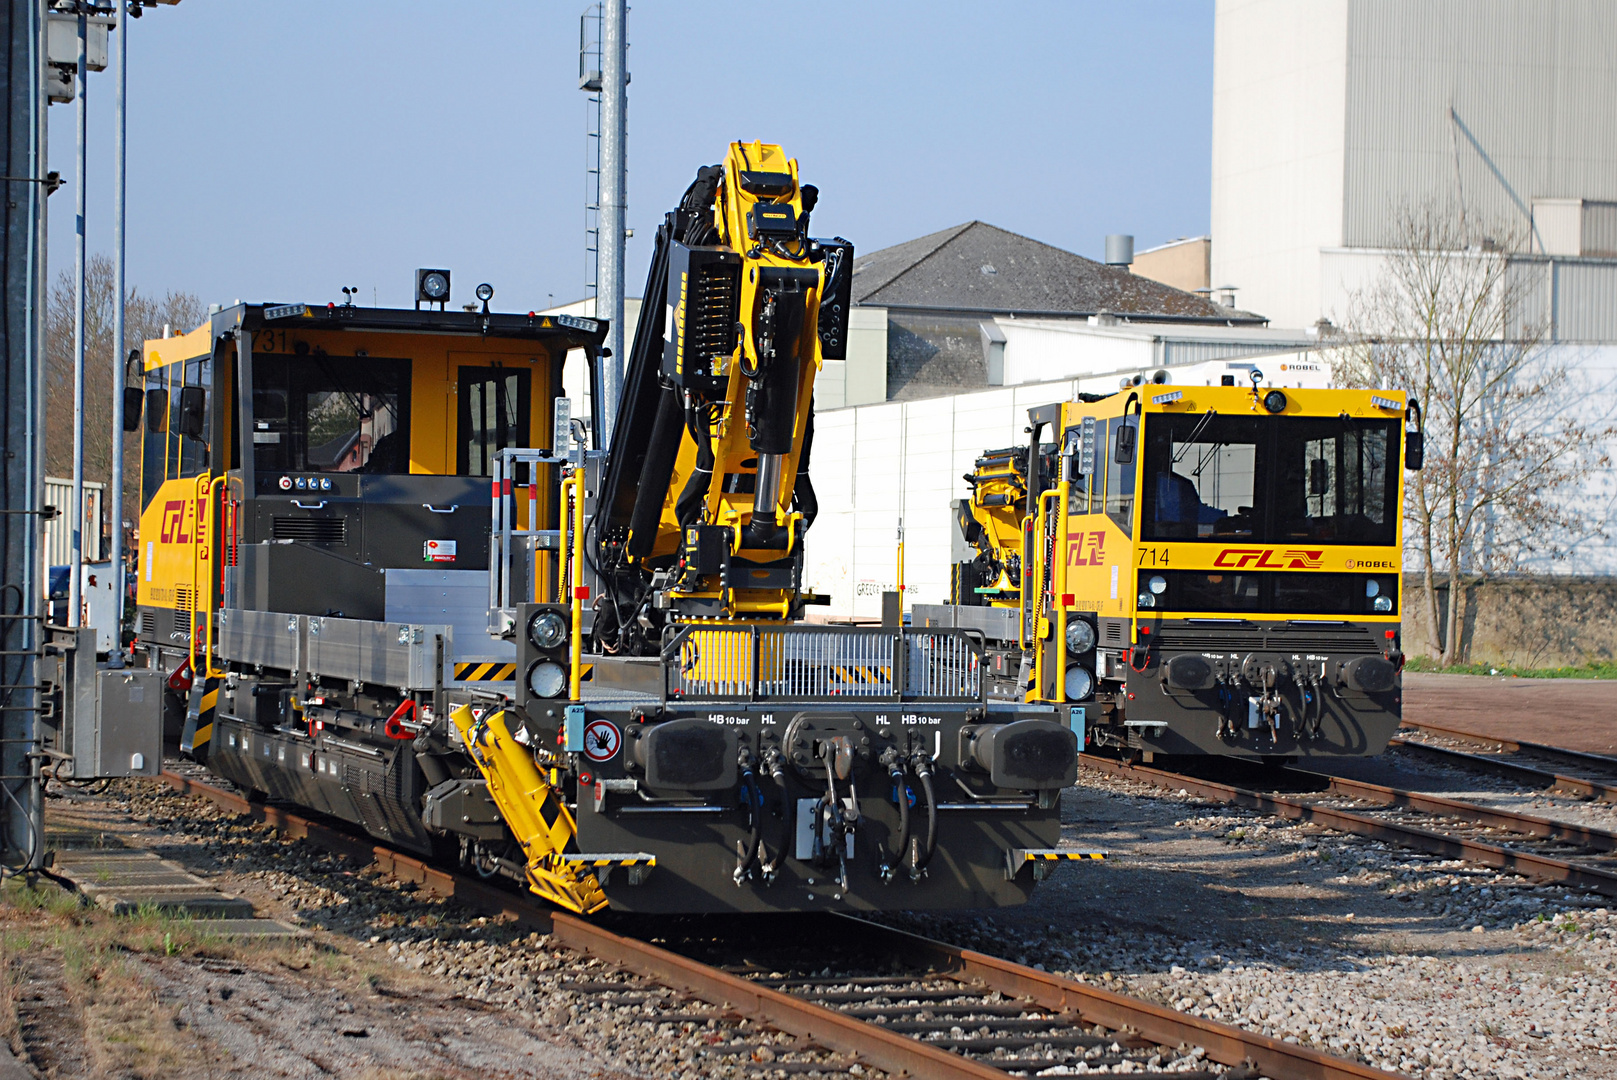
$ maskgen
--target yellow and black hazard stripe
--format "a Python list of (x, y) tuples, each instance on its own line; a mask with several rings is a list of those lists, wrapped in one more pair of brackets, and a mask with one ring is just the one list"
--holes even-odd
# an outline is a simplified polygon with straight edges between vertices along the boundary
[(656, 856), (649, 853), (623, 853), (601, 854), (579, 853), (559, 853), (552, 857), (556, 864), (590, 868), (615, 867), (632, 867), (637, 866), (652, 867), (656, 866)]
[[(1107, 852), (1099, 850), (1061, 849), (1021, 849), (1013, 848), (1006, 851), (1005, 875), (1007, 880), (1014, 880), (1023, 865), (1027, 863), (1047, 864), (1062, 861), (1103, 860), (1107, 858)], [(1049, 871), (1048, 867), (1035, 869), (1035, 880), (1042, 879)]]
[(497, 662), (473, 662), (469, 663), (456, 663), (454, 670), (454, 680), (459, 681), (501, 682), (514, 679), (517, 665), (513, 663)]
[(836, 665), (833, 670), (833, 682), (863, 686), (871, 686), (886, 683), (890, 678), (890, 669), (867, 665), (844, 665)]
[(182, 753), (198, 761), (206, 759), (211, 739), (220, 682), (219, 677), (207, 677), (193, 683), (181, 738), (180, 747)]

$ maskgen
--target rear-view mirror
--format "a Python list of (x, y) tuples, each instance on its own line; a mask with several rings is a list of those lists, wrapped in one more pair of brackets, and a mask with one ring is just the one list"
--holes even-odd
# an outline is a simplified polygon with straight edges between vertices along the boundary
[(1309, 490), (1311, 496), (1323, 496), (1329, 491), (1329, 466), (1325, 460), (1316, 458), (1309, 462)]
[(1114, 463), (1122, 465), (1132, 463), (1136, 444), (1137, 430), (1134, 426), (1125, 424), (1117, 429), (1115, 441)]
[(146, 422), (147, 430), (152, 433), (161, 433), (165, 430), (169, 409), (169, 395), (166, 389), (154, 388), (146, 391)]
[(1406, 433), (1405, 467), (1410, 470), (1419, 470), (1423, 467), (1424, 446), (1423, 431), (1410, 431)]
[(123, 391), (123, 430), (127, 433), (138, 431), (140, 427), (141, 415), (145, 394), (137, 387), (125, 387)]
[(180, 389), (178, 403), (178, 412), (175, 425), (178, 433), (184, 436), (201, 439), (203, 435), (205, 424), (206, 392), (204, 388), (196, 386), (185, 386)]

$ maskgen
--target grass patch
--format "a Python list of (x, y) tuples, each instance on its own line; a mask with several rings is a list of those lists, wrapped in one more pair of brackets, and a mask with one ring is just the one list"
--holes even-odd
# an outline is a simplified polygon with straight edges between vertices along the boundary
[(1428, 657), (1408, 657), (1405, 670), (1418, 672), (1544, 679), (1617, 679), (1617, 661), (1595, 661), (1581, 665), (1546, 668), (1524, 668), (1507, 665), (1483, 663), (1469, 663), (1443, 666)]
[(44, 877), (31, 882), (13, 878), (0, 885), (0, 1036), (22, 1051), (19, 1008), (23, 984), (41, 973), (58, 980), (72, 1016), (57, 1019), (82, 1027), (86, 1055), (96, 1074), (150, 1078), (211, 1072), (217, 1048), (190, 1029), (185, 1020), (185, 1003), (156, 994), (144, 977), (149, 962), (215, 960), (255, 967), (278, 963), (295, 972), (317, 965), (325, 976), (345, 981), (363, 982), (362, 962), (306, 938), (225, 936), (212, 932), (209, 919), (170, 913), (149, 905), (122, 917), (81, 902), (79, 896)]

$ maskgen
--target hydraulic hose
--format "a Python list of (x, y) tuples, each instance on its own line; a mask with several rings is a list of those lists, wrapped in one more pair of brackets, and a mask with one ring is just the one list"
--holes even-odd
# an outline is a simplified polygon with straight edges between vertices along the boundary
[(919, 881), (935, 851), (938, 833), (937, 824), (937, 801), (932, 780), (932, 767), (930, 759), (924, 754), (915, 754), (911, 761), (912, 769), (920, 784), (922, 797), (926, 803), (927, 839), (923, 848), (916, 838), (916, 853), (910, 873), (912, 881)]
[(778, 871), (779, 863), (788, 847), (792, 833), (790, 813), (790, 798), (785, 770), (779, 749), (772, 746), (764, 753), (763, 768), (768, 772), (778, 791), (777, 814), (781, 822), (779, 840), (772, 853), (767, 843), (761, 846), (761, 871), (765, 884), (771, 884)]
[(898, 805), (899, 817), (898, 834), (892, 846), (892, 856), (884, 856), (878, 868), (878, 875), (884, 883), (891, 883), (897, 864), (902, 862), (908, 845), (911, 825), (907, 778), (904, 759), (895, 749), (889, 749), (883, 756), (883, 763), (887, 766), (890, 778), (895, 788), (895, 798)]
[(692, 414), (688, 419), (687, 428), (697, 449), (696, 462), (676, 502), (676, 519), (683, 529), (701, 523), (715, 463), (715, 455), (707, 423), (707, 409), (698, 407), (687, 411)]
[(737, 864), (733, 874), (734, 880), (738, 887), (751, 876), (753, 865), (758, 856), (761, 844), (762, 814), (762, 795), (752, 765), (750, 751), (744, 751), (740, 762), (741, 778), (740, 790), (746, 802), (750, 824), (749, 837), (746, 842), (738, 842), (738, 853)]

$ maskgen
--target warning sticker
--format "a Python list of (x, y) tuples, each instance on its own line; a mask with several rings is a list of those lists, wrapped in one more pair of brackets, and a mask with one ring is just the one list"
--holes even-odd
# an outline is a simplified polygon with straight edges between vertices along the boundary
[(585, 727), (583, 732), (584, 754), (593, 762), (606, 762), (617, 754), (621, 741), (621, 733), (618, 727), (610, 720), (598, 718), (589, 722)]

